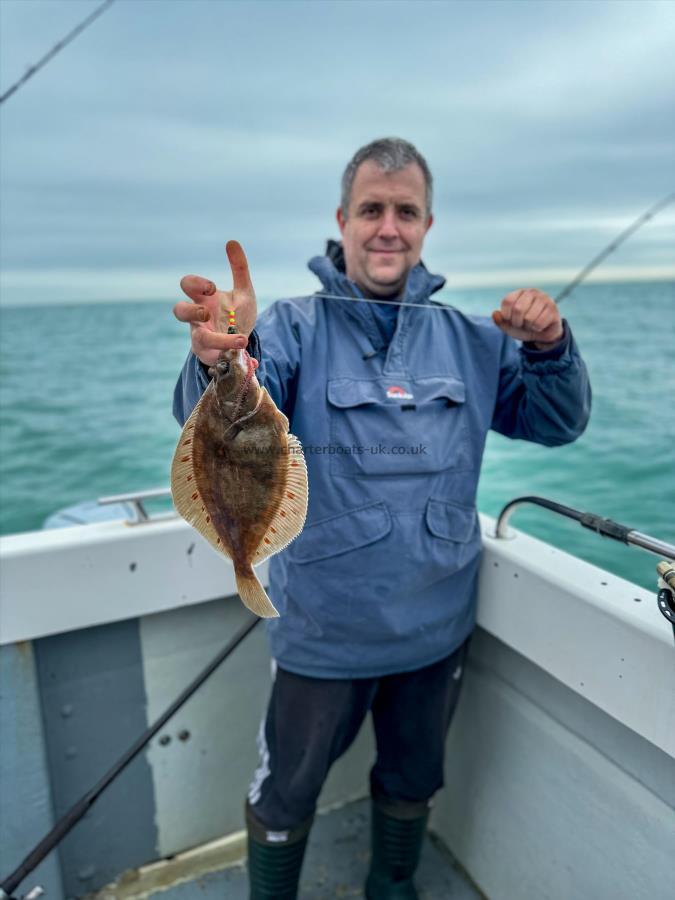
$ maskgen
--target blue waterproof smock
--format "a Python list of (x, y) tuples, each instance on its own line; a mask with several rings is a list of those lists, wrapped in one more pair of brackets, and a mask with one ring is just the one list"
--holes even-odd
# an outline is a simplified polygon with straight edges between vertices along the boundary
[[(269, 562), (269, 594), (281, 616), (267, 622), (273, 656), (284, 669), (313, 677), (342, 678), (370, 677), (425, 667), (453, 652), (475, 627), (475, 593), (481, 546), (475, 499), (486, 434), (490, 427), (505, 435), (552, 446), (574, 441), (584, 430), (590, 412), (590, 389), (586, 370), (566, 322), (563, 341), (545, 353), (523, 346), (500, 331), (489, 318), (469, 316), (429, 299), (445, 283), (419, 263), (409, 274), (404, 300), (421, 308), (400, 307), (397, 317), (371, 303), (321, 298), (321, 294), (276, 302), (259, 316), (256, 329), (263, 351), (257, 377), (289, 419), (290, 429), (304, 446), (309, 482), (309, 508), (304, 532)], [(204, 366), (190, 353), (176, 388), (173, 411), (181, 424), (186, 420), (209, 381)], [(337, 244), (329, 255), (309, 262), (327, 294), (362, 296), (345, 276)], [(255, 331), (249, 350), (255, 349)]]

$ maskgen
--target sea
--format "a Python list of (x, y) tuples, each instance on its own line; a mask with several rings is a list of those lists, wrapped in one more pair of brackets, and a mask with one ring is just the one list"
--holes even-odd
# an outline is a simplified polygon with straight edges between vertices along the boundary
[[(167, 486), (171, 459), (180, 431), (171, 414), (172, 392), (189, 345), (187, 328), (175, 320), (170, 309), (174, 301), (3, 308), (0, 312), (0, 533), (4, 535), (41, 529), (46, 519), (57, 510), (101, 496)], [(574, 444), (552, 449), (491, 434), (488, 439), (479, 490), (479, 510), (494, 517), (510, 499), (533, 494), (609, 518), (675, 544), (675, 282), (583, 284), (561, 304), (588, 367), (593, 390), (592, 418), (586, 432)], [(657, 559), (644, 551), (618, 544), (542, 509), (524, 507), (515, 513), (510, 524), (644, 587), (655, 588)], [(484, 289), (446, 290), (437, 297), (471, 314), (489, 315), (503, 295), (497, 290)]]

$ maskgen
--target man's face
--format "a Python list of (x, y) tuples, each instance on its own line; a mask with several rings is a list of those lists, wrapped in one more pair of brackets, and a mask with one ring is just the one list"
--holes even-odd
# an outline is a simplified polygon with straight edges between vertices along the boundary
[(358, 167), (354, 180), (347, 217), (338, 208), (337, 219), (341, 231), (348, 277), (367, 292), (376, 296), (383, 296), (403, 292), (409, 270), (419, 262), (424, 238), (434, 218), (426, 213), (426, 188), (423, 172), (415, 162), (396, 172), (386, 173), (370, 159)]

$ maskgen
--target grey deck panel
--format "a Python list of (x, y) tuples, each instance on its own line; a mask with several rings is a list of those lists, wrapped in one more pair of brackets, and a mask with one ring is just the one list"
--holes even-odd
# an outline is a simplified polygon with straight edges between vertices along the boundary
[[(141, 648), (136, 619), (41, 638), (33, 642), (42, 703), (49, 774), (55, 816), (60, 817), (92, 787), (147, 727), (145, 690), (143, 680)], [(109, 883), (120, 871), (153, 860), (157, 841), (153, 784), (147, 758), (142, 753), (130, 764), (62, 841), (56, 851), (60, 861), (64, 892), (67, 897), (76, 897)]]
[[(0, 646), (0, 878), (5, 879), (18, 867), (28, 853), (54, 824), (54, 817), (36, 668), (32, 642)], [(50, 900), (64, 900), (59, 860), (53, 851), (31, 874), (20, 888), (22, 893), (39, 884), (45, 888)]]
[[(367, 871), (370, 852), (369, 819), (369, 800), (360, 800), (318, 816), (310, 836), (300, 886), (299, 900), (347, 900), (351, 898), (363, 898), (363, 885)], [(437, 839), (428, 837), (425, 842), (416, 881), (421, 900), (480, 900), (484, 896), (473, 887), (455, 864), (449, 851)], [(248, 882), (244, 864), (225, 869), (150, 895), (155, 900), (248, 900)]]

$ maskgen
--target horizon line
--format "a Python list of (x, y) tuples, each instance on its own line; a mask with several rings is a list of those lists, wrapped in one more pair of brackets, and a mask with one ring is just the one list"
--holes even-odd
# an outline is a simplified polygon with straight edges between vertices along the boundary
[[(24, 270), (11, 270), (0, 272), (0, 307), (74, 305), (91, 303), (156, 302), (174, 303), (183, 297), (179, 286), (180, 276), (168, 269), (55, 269), (31, 272)], [(566, 267), (500, 269), (489, 272), (462, 271), (452, 273), (451, 267), (447, 267), (450, 273), (441, 292), (498, 288), (512, 290), (524, 286), (544, 285), (553, 288), (566, 286), (579, 274), (579, 270)], [(258, 301), (266, 303), (284, 297), (298, 297), (313, 294), (317, 289), (317, 278), (307, 271), (299, 278), (288, 269), (281, 278), (278, 266), (274, 271), (258, 267), (258, 275), (254, 280)], [(675, 266), (604, 266), (587, 276), (583, 283), (612, 284), (675, 281)]]

